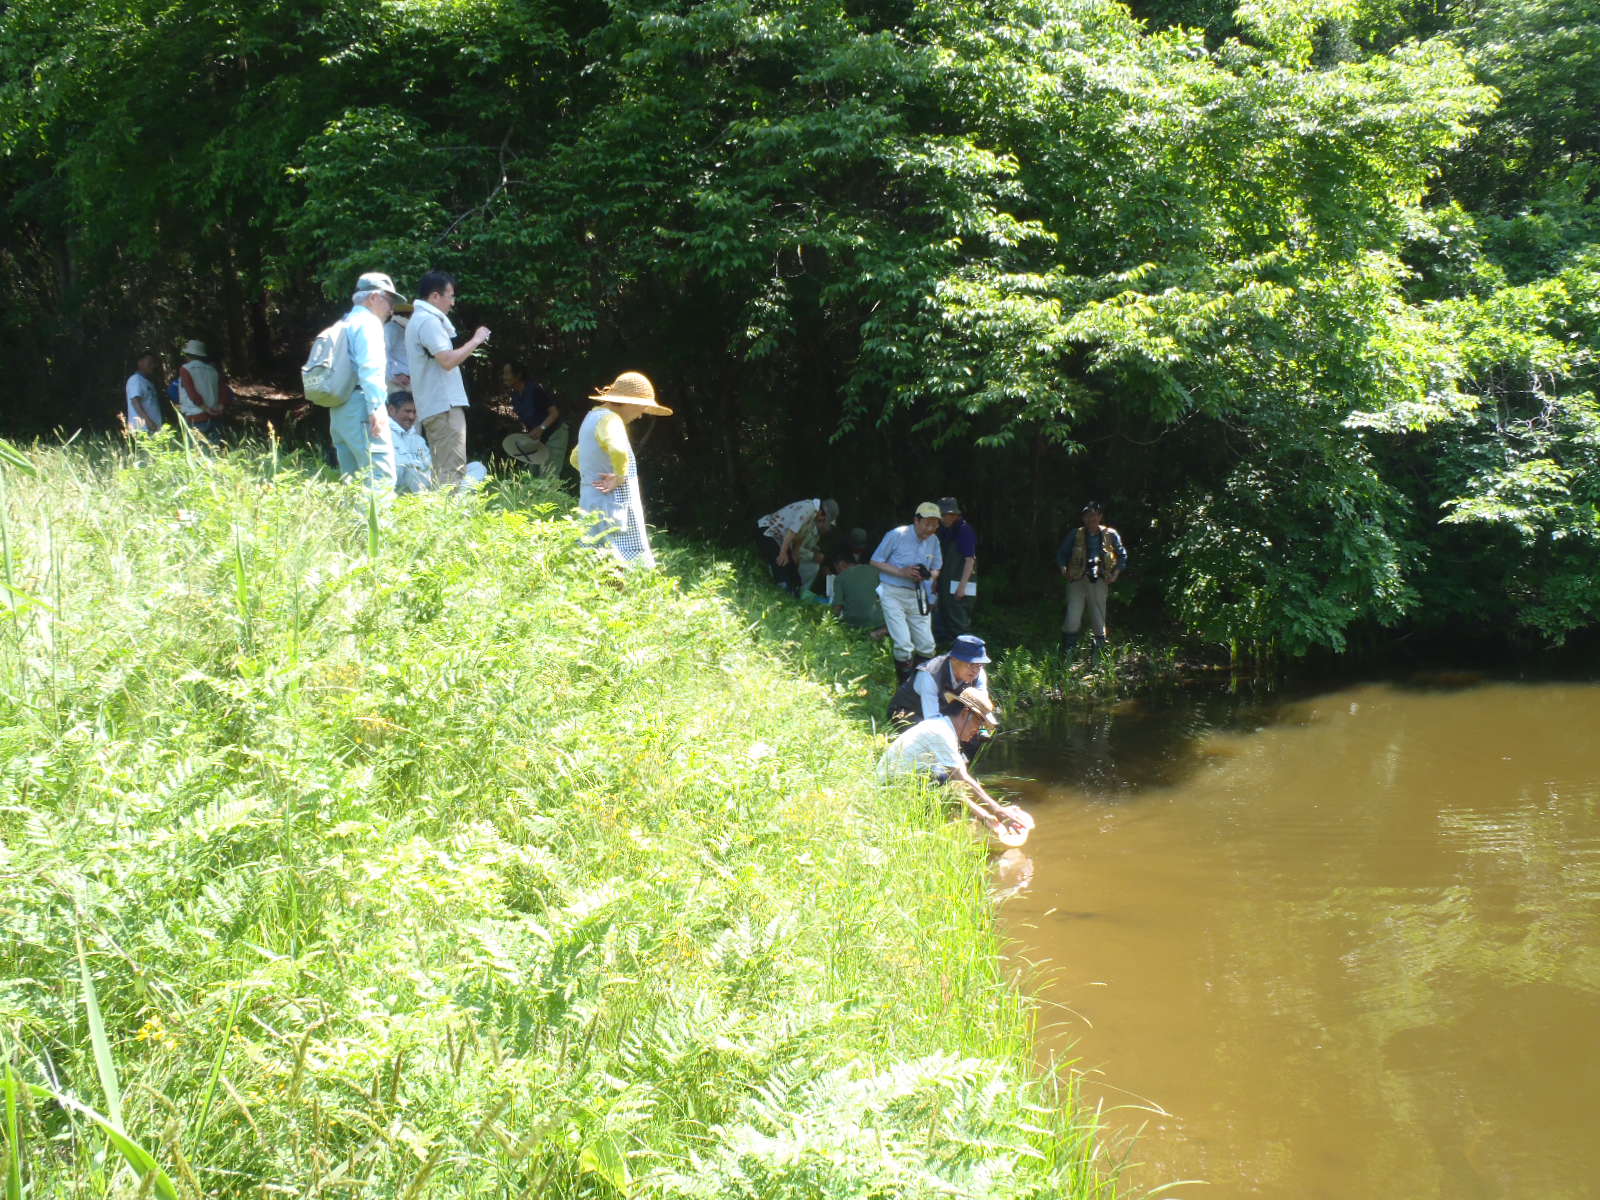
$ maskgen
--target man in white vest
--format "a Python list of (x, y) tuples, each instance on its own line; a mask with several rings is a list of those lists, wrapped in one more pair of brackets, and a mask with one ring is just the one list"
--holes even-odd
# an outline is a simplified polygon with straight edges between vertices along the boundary
[(206, 345), (198, 339), (190, 339), (181, 350), (185, 360), (179, 371), (177, 406), (180, 414), (193, 430), (209, 439), (220, 432), (220, 424), (226, 400), (231, 394), (218, 368), (212, 364)]

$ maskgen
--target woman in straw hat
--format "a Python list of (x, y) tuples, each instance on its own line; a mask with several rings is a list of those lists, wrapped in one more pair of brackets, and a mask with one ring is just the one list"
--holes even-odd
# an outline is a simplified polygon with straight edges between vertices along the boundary
[(596, 514), (593, 531), (623, 563), (655, 566), (644, 519), (635, 460), (625, 426), (642, 415), (670, 416), (673, 410), (657, 404), (652, 382), (640, 372), (625, 372), (589, 398), (598, 403), (583, 420), (570, 460), (579, 473), (579, 509)]

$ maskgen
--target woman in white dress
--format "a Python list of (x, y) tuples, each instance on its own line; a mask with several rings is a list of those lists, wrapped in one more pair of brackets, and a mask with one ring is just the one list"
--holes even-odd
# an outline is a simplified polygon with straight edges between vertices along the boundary
[(635, 457), (625, 427), (642, 415), (671, 416), (672, 410), (656, 403), (655, 391), (649, 379), (639, 372), (625, 372), (589, 398), (598, 402), (583, 421), (570, 460), (579, 472), (578, 509), (595, 514), (592, 534), (624, 563), (653, 567), (655, 562), (645, 525)]

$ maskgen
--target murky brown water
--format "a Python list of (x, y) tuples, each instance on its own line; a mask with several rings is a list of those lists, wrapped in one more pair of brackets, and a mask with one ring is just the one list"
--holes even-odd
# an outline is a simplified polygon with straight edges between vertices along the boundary
[(1002, 903), (1002, 920), (1047, 1009), (1046, 1051), (1075, 1059), (1115, 1130), (1145, 1130), (1132, 1147), (1128, 1194), (1174, 1180), (1206, 1180), (1166, 1194), (1206, 1200), (1264, 1197), (1592, 1198), (1600, 1187), (1600, 686), (1487, 684), (1453, 689), (1381, 683), (1279, 703), (1242, 705), (1219, 699), (1129, 706), (1115, 714), (1063, 720), (994, 750), (978, 771), (993, 781), (1012, 770), (1036, 782), (1003, 781), (1027, 799), (1039, 822), (1028, 848), (1032, 880)]

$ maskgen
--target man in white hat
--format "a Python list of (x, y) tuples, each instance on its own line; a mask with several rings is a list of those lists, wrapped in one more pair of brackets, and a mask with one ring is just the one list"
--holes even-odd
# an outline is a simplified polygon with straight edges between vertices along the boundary
[(347, 347), (357, 380), (348, 402), (330, 410), (330, 431), (342, 476), (355, 476), (377, 496), (392, 496), (396, 486), (396, 467), (387, 411), (386, 352), (383, 326), (402, 299), (389, 276), (380, 272), (368, 272), (359, 277), (352, 299), (353, 306), (345, 318)]
[(598, 403), (585, 417), (569, 460), (579, 473), (578, 508), (596, 515), (591, 534), (626, 564), (654, 567), (655, 561), (645, 525), (636, 464), (625, 426), (643, 415), (670, 416), (673, 410), (657, 404), (652, 382), (640, 372), (625, 372), (589, 397)]
[(469, 403), (460, 366), (482, 344), (490, 338), (490, 329), (480, 326), (460, 348), (454, 346), (456, 331), (448, 316), (456, 301), (456, 280), (447, 271), (429, 270), (419, 280), (418, 293), (405, 335), (406, 356), (410, 370), (411, 389), (425, 434), (433, 454), (436, 486), (447, 488), (459, 487), (466, 469), (466, 413)]
[(189, 339), (181, 349), (185, 359), (179, 371), (177, 398), (177, 407), (184, 420), (192, 429), (208, 438), (219, 433), (225, 398), (230, 394), (219, 370), (211, 363), (206, 345), (198, 339)]
[(878, 590), (888, 634), (892, 642), (898, 680), (903, 682), (919, 662), (932, 658), (935, 651), (930, 612), (930, 594), (939, 574), (940, 548), (936, 533), (940, 523), (940, 507), (930, 501), (917, 505), (912, 523), (889, 530), (871, 557), (871, 563), (878, 570), (880, 582)]

